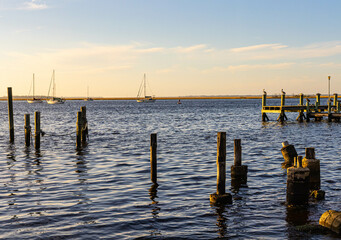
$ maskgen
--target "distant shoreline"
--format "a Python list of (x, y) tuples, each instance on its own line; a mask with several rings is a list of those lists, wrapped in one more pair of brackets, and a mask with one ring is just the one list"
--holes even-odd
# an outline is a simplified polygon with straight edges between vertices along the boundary
[[(180, 100), (178, 99), (185, 100), (196, 100), (223, 99), (260, 99), (263, 97), (261, 96), (184, 96), (182, 97), (155, 97), (156, 100)], [(139, 98), (133, 97), (94, 97), (90, 99), (92, 99), (97, 101), (106, 100), (136, 100)], [(76, 100), (83, 101), (87, 98), (81, 97), (66, 97), (65, 100)], [(25, 101), (30, 98), (19, 96), (18, 97), (14, 96), (13, 99), (15, 101)], [(268, 95), (267, 98), (270, 99), (279, 99), (282, 97), (278, 95)], [(286, 95), (285, 98), (290, 99), (295, 98), (299, 98), (299, 95), (291, 96)], [(306, 95), (303, 97), (308, 98), (314, 98), (317, 96), (315, 95)], [(7, 101), (7, 97), (2, 97), (1, 96), (0, 101)], [(327, 94), (323, 96), (321, 94), (321, 98), (328, 98)], [(45, 100), (47, 99), (43, 97), (39, 99)]]

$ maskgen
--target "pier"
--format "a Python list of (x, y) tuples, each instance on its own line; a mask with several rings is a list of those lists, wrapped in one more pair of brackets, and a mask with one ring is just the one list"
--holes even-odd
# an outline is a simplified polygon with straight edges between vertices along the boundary
[(321, 105), (321, 94), (319, 93), (316, 94), (316, 99), (315, 103), (310, 103), (309, 98), (306, 98), (306, 104), (304, 104), (304, 95), (301, 93), (299, 96), (299, 105), (285, 105), (285, 93), (282, 89), (281, 102), (281, 106), (268, 106), (266, 102), (267, 98), (267, 93), (264, 91), (262, 98), (262, 110), (261, 110), (263, 122), (269, 121), (267, 114), (270, 113), (275, 113), (279, 114), (277, 121), (282, 123), (288, 119), (285, 113), (288, 112), (298, 112), (297, 121), (301, 122), (305, 119), (308, 123), (312, 117), (316, 121), (321, 121), (326, 116), (329, 122), (333, 121), (339, 122), (341, 117), (340, 104), (338, 100), (338, 94), (334, 94), (332, 102), (329, 97), (327, 105)]

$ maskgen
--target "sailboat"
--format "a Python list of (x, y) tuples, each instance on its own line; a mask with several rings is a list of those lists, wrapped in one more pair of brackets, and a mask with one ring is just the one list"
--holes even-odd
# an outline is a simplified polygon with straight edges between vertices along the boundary
[(144, 74), (144, 77), (141, 83), (138, 93), (137, 98), (137, 102), (155, 102), (156, 98), (155, 100), (154, 96), (147, 96), (146, 94), (146, 90), (147, 86), (145, 85), (147, 85), (146, 74)]
[(32, 99), (27, 99), (27, 102), (30, 103), (40, 103), (44, 102), (40, 99), (35, 98), (35, 76), (33, 72), (33, 78), (31, 87), (33, 90)]
[[(48, 104), (62, 104), (66, 101), (64, 99), (55, 97), (55, 70), (53, 70), (53, 72), (50, 84), (48, 95), (48, 99), (46, 100)], [(52, 86), (52, 97), (50, 97), (50, 96), (51, 84)]]
[(84, 101), (93, 101), (93, 99), (89, 97), (89, 86), (87, 86), (87, 98), (84, 99)]

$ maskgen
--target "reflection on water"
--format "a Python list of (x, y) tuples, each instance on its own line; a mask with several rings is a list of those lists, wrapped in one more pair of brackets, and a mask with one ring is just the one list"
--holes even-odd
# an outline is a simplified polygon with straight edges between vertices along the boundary
[(215, 210), (216, 210), (217, 220), (217, 225), (219, 234), (219, 238), (223, 238), (226, 237), (227, 233), (227, 220), (225, 216), (224, 215), (225, 210), (225, 206), (217, 206)]

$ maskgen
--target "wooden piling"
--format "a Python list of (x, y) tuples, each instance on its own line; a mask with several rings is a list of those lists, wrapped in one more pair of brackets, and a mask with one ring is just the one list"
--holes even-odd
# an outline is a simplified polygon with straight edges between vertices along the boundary
[(334, 232), (340, 235), (341, 235), (341, 212), (336, 211), (332, 210), (329, 210), (322, 214), (319, 220), (319, 224), (324, 227), (328, 228)]
[(292, 167), (294, 164), (294, 160), (298, 155), (296, 150), (294, 146), (294, 145), (289, 144), (287, 141), (285, 141), (282, 143), (282, 147), (281, 152), (283, 156), (284, 160), (283, 164), (282, 162), (282, 167), (285, 168)]
[(310, 107), (308, 99), (307, 98), (306, 105), (306, 122), (310, 122)]
[(86, 106), (82, 106), (81, 108), (82, 118), (81, 136), (81, 140), (82, 144), (85, 144), (87, 139), (88, 133), (88, 127), (86, 113)]
[(328, 122), (331, 122), (332, 121), (331, 106), (331, 101), (328, 100)]
[(284, 106), (285, 104), (285, 93), (282, 93), (281, 98), (281, 106)]
[(321, 94), (319, 93), (317, 93), (316, 96), (316, 104), (315, 102), (316, 111), (321, 111), (317, 108), (320, 106), (320, 98)]
[(35, 112), (35, 149), (38, 150), (40, 149), (40, 132), (41, 134), (40, 125), (40, 112)]
[(310, 170), (307, 168), (302, 168), (302, 156), (298, 156), (297, 159), (297, 167), (291, 167), (287, 168), (287, 191), (286, 196), (287, 204), (290, 205), (304, 205), (308, 203), (309, 197), (309, 178)]
[(333, 105), (336, 106), (338, 101), (338, 94), (336, 93), (332, 94), (334, 95), (333, 101)]
[(232, 202), (232, 198), (231, 194), (225, 192), (226, 174), (226, 132), (218, 132), (217, 139), (217, 161), (216, 159), (217, 167), (217, 189), (216, 193), (210, 195), (210, 200), (212, 203), (219, 204), (231, 203)]
[[(262, 98), (262, 109), (263, 111), (263, 107), (266, 106), (266, 99), (267, 95), (265, 91), (264, 92)], [(269, 120), (269, 119), (266, 114), (267, 113), (262, 112), (262, 121), (264, 122)]]
[(305, 151), (306, 156), (305, 157), (302, 164), (304, 168), (308, 168), (310, 171), (310, 182), (309, 186), (310, 190), (319, 190), (320, 188), (320, 160), (316, 159), (315, 158), (315, 153), (314, 148), (306, 148)]
[(157, 135), (156, 133), (152, 133), (150, 136), (150, 155), (151, 173), (151, 180), (153, 183), (157, 183)]
[(30, 114), (25, 114), (25, 127), (24, 125), (25, 129), (25, 143), (26, 147), (29, 147), (30, 146), (31, 138), (31, 133), (30, 118)]
[(81, 149), (82, 145), (81, 142), (82, 144), (82, 132), (83, 122), (82, 113), (80, 110), (78, 113), (77, 111), (77, 115), (76, 132), (76, 147), (77, 149)]
[(226, 194), (225, 193), (226, 171), (226, 132), (220, 132), (218, 133), (217, 142), (217, 194), (220, 195)]
[(11, 143), (14, 143), (14, 124), (13, 109), (13, 105), (12, 92), (12, 88), (10, 87), (8, 87), (8, 109), (9, 125), (10, 139), (9, 139)]
[(246, 184), (247, 182), (247, 175), (248, 169), (246, 165), (242, 165), (242, 156), (241, 139), (234, 139), (234, 165), (231, 166), (231, 184), (232, 186), (237, 188), (242, 184)]

